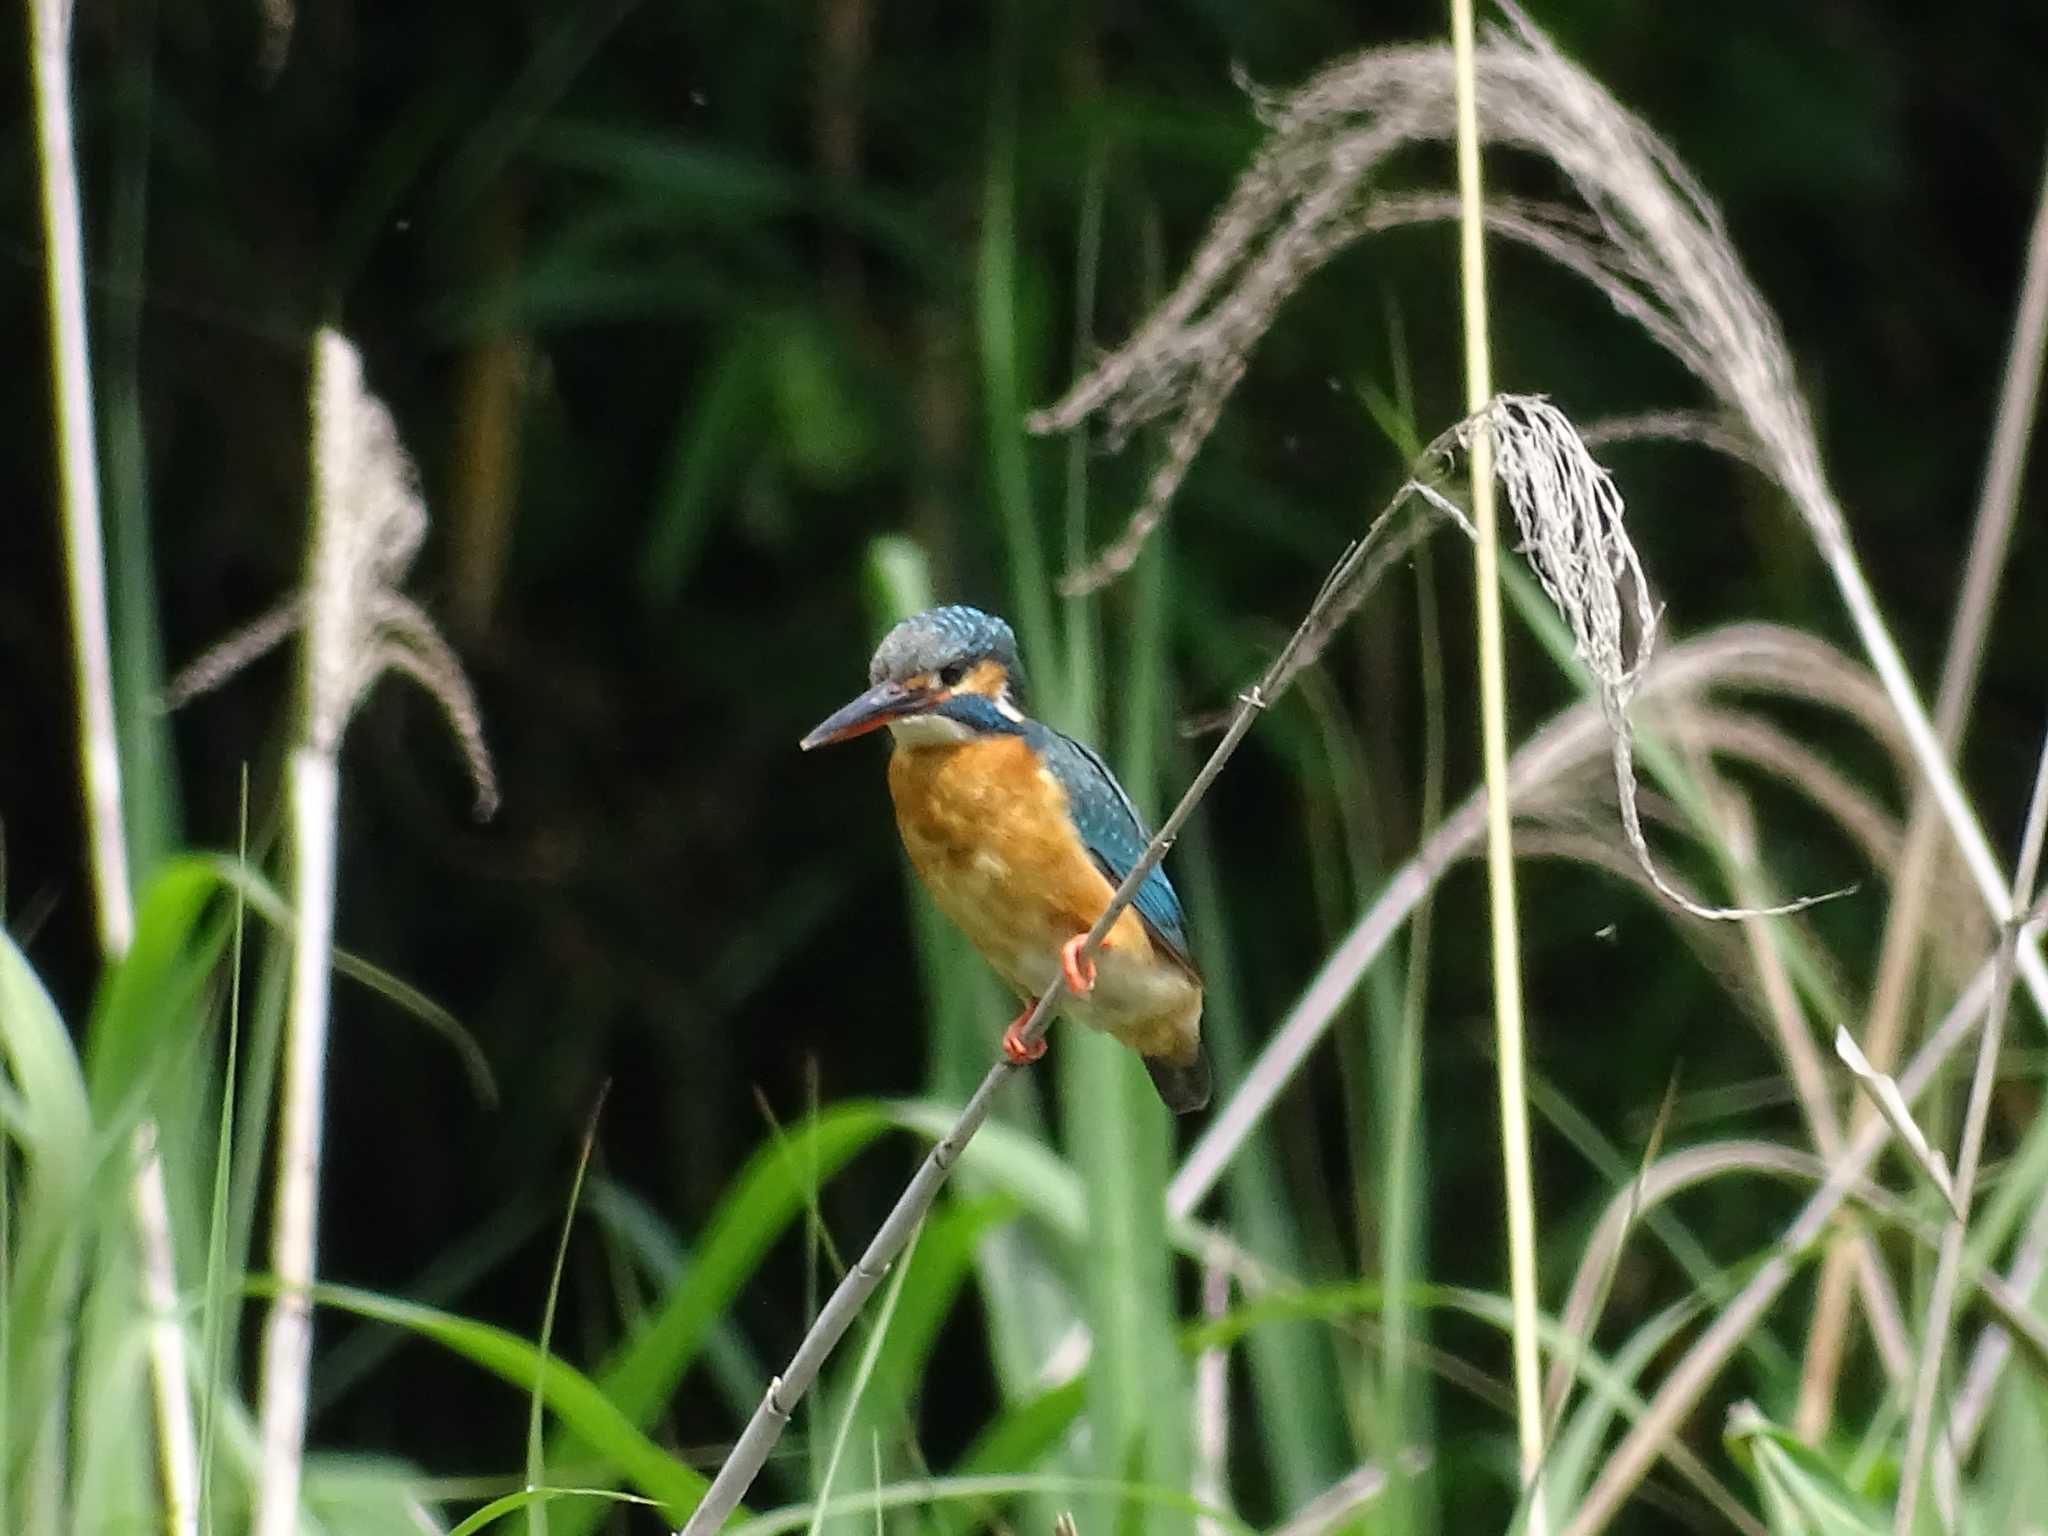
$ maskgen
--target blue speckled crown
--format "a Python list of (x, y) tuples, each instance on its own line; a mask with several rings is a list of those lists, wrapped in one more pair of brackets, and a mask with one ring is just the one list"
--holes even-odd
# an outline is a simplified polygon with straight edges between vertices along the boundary
[(874, 653), (869, 674), (871, 684), (888, 679), (902, 680), (923, 673), (938, 671), (950, 663), (995, 659), (1006, 669), (1013, 693), (1021, 700), (1024, 691), (1022, 672), (1014, 632), (1005, 620), (968, 605), (948, 605), (931, 609), (901, 621), (888, 633)]

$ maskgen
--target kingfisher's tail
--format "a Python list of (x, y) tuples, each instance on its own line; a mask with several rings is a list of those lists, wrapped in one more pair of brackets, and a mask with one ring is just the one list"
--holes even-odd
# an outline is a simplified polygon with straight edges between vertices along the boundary
[(1191, 1056), (1184, 1061), (1176, 1062), (1162, 1056), (1145, 1056), (1144, 1064), (1162, 1101), (1178, 1115), (1202, 1110), (1209, 1104), (1212, 1093), (1212, 1076), (1206, 1055), (1198, 1041)]

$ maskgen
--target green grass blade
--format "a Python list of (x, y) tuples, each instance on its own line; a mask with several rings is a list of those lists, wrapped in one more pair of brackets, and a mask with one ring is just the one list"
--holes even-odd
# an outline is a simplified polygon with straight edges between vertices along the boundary
[[(645, 1324), (596, 1375), (598, 1387), (613, 1412), (637, 1431), (651, 1423), (697, 1358), (709, 1334), (759, 1264), (768, 1249), (812, 1197), (812, 1184), (828, 1180), (842, 1165), (890, 1127), (890, 1119), (873, 1105), (837, 1105), (789, 1128), (760, 1150), (736, 1177), (697, 1246), (695, 1262), (654, 1307)], [(565, 1511), (556, 1528), (579, 1534), (589, 1530), (602, 1511), (578, 1507)], [(550, 1466), (582, 1461), (584, 1453), (572, 1444), (556, 1444), (547, 1453)], [(586, 1449), (603, 1458), (605, 1447), (593, 1444)]]
[(596, 1382), (507, 1330), (439, 1310), (348, 1287), (316, 1284), (311, 1293), (316, 1303), (411, 1331), (477, 1364), (523, 1392), (538, 1392), (552, 1414), (586, 1446), (662, 1506), (672, 1524), (693, 1508), (709, 1484), (702, 1474), (665, 1453), (628, 1418)]
[[(1343, 1420), (1333, 1409), (1339, 1403), (1337, 1375), (1328, 1337), (1309, 1323), (1260, 1329), (1245, 1345), (1254, 1410), (1240, 1432), (1257, 1437), (1281, 1507), (1295, 1509), (1336, 1480)], [(1237, 1081), (1251, 1055), (1228, 912), (1204, 817), (1192, 820), (1179, 846), (1180, 870), (1196, 921), (1191, 935), (1205, 979), (1204, 1038), (1219, 1085)], [(1306, 1273), (1302, 1240), (1272, 1137), (1263, 1127), (1234, 1159), (1223, 1184), (1231, 1231), (1249, 1251), (1286, 1273)]]
[[(691, 1255), (667, 1223), (645, 1200), (602, 1176), (592, 1183), (588, 1197), (589, 1210), (656, 1290), (665, 1293), (677, 1287), (691, 1266)], [(743, 1422), (756, 1406), (767, 1370), (730, 1318), (723, 1318), (708, 1332), (703, 1345), (703, 1361), (737, 1420)], [(646, 1313), (638, 1311), (628, 1320), (633, 1328), (638, 1328)]]
[(1821, 1454), (1769, 1420), (1752, 1404), (1739, 1403), (1730, 1411), (1726, 1436), (1731, 1451), (1750, 1471), (1763, 1498), (1774, 1530), (1797, 1536), (1881, 1536), (1890, 1527), (1877, 1510), (1849, 1490)]
[[(227, 1388), (229, 1367), (226, 1357), (226, 1319), (232, 1314), (231, 1285), (228, 1270), (228, 1246), (231, 1209), (229, 1180), (233, 1156), (234, 1117), (241, 1046), (240, 1031), (246, 908), (239, 886), (235, 888), (230, 956), (227, 1035), (223, 1053), (208, 1226), (201, 1327), (199, 1425), (200, 1474), (198, 1516), (202, 1536), (212, 1536), (214, 1528), (214, 1455), (219, 1403)], [(242, 775), (238, 862), (247, 863), (247, 771)]]
[(8, 1307), (9, 1377), (4, 1390), (20, 1411), (0, 1472), (9, 1483), (23, 1536), (43, 1536), (64, 1529), (62, 1505), (67, 1461), (65, 1377), (72, 1353), (74, 1304), (87, 1222), (86, 1204), (93, 1168), (92, 1124), (86, 1087), (68, 1032), (34, 971), (10, 937), (0, 933), (0, 1048), (14, 1087), (20, 1119), (14, 1133), (23, 1158), (22, 1181), (17, 1187)]
[[(906, 879), (912, 931), (926, 998), (929, 1091), (942, 1102), (963, 1103), (987, 1072), (1001, 1022), (1015, 1005), (962, 934), (943, 918), (916, 880)], [(989, 1348), (1000, 1388), (1011, 1400), (1034, 1391), (1048, 1341), (1064, 1335), (1076, 1315), (1062, 1285), (1050, 1278), (1040, 1246), (1013, 1226), (988, 1233), (976, 1268), (986, 1304)], [(921, 546), (906, 538), (891, 536), (873, 541), (867, 558), (866, 582), (873, 629), (878, 635), (897, 620), (936, 602), (928, 559)], [(1036, 1082), (1024, 1082), (1005, 1095), (994, 1111), (994, 1120), (1035, 1132), (1043, 1124)], [(979, 1187), (972, 1169), (963, 1171), (962, 1191), (972, 1195)]]
[(861, 1421), (864, 1398), (908, 1280), (923, 1231), (914, 1231), (896, 1265), (896, 1272), (868, 1326), (868, 1338), (855, 1365), (840, 1418), (816, 1486), (816, 1504), (810, 1525), (810, 1536), (821, 1536), (832, 1496), (833, 1487), (845, 1448), (856, 1423)]
[[(582, 1142), (547, 1286), (537, 1350), (543, 1363), (548, 1359), (553, 1337), (561, 1284), (576, 1216), (595, 1141), (598, 1118), (602, 1111), (601, 1101), (593, 1111)], [(538, 1377), (530, 1401), (526, 1454), (526, 1473), (528, 1485), (535, 1488), (546, 1481), (543, 1433), (543, 1403)], [(529, 1531), (535, 1536), (547, 1536), (546, 1500), (535, 1501), (529, 1515)]]
[(70, 1506), (71, 1527), (79, 1532), (161, 1528), (163, 1519), (152, 1451), (154, 1426), (144, 1343), (146, 1322), (140, 1305), (141, 1281), (125, 1218), (124, 1192), (116, 1185), (99, 1194), (88, 1217), (97, 1238), (80, 1316), (70, 1395), (75, 1424), (90, 1427), (89, 1433), (75, 1434), (72, 1442)]
[(608, 1489), (544, 1486), (521, 1490), (500, 1496), (472, 1512), (449, 1531), (447, 1536), (473, 1536), (539, 1502), (567, 1499), (586, 1499), (609, 1505), (660, 1508), (655, 1501)]
[[(1138, 1057), (1108, 1036), (1067, 1026), (1055, 1045), (1064, 1115), (1066, 1159), (1083, 1177), (1089, 1234), (1081, 1255), (1083, 1309), (1093, 1343), (1088, 1405), (1091, 1455), (1096, 1476), (1109, 1484), (1130, 1481), (1186, 1486), (1191, 1434), (1186, 1365), (1174, 1341), (1175, 1299), (1163, 1195), (1170, 1168), (1173, 1117), (1161, 1104)], [(1127, 673), (1117, 685), (1126, 705), (1120, 757), (1125, 785), (1142, 810), (1155, 798), (1163, 708), (1166, 542), (1156, 539), (1139, 565)], [(1078, 1516), (1084, 1530), (1124, 1530), (1123, 1509), (1100, 1500)]]
[(195, 1005), (232, 932), (233, 920), (204, 922), (221, 885), (212, 860), (181, 855), (163, 862), (145, 889), (137, 909), (135, 935), (128, 952), (108, 967), (93, 1014), (85, 1055), (85, 1069), (96, 1117), (110, 1125), (120, 1114), (120, 1105), (148, 1089), (152, 1078), (182, 1056), (198, 1030), (199, 1012)]
[(743, 455), (750, 449), (753, 421), (760, 413), (763, 390), (759, 332), (751, 323), (736, 324), (676, 427), (670, 461), (660, 491), (639, 573), (643, 598), (658, 611), (666, 611), (693, 574), (697, 556), (711, 528), (728, 478), (739, 471)]
[(1001, 0), (997, 16), (989, 115), (990, 127), (976, 278), (976, 303), (982, 366), (982, 392), (996, 512), (1002, 528), (1011, 592), (1011, 617), (1024, 657), (1043, 660), (1053, 656), (1054, 631), (1046, 562), (1031, 491), (1029, 457), (1023, 426), (1025, 390), (1018, 302), (1016, 207), (1017, 105), (1021, 20), (1016, 0)]
[[(985, 1503), (1034, 1494), (1058, 1498), (1069, 1508), (1093, 1501), (1115, 1509), (1160, 1513), (1160, 1528), (1181, 1531), (1195, 1529), (1197, 1520), (1225, 1536), (1258, 1536), (1257, 1530), (1223, 1511), (1208, 1508), (1174, 1485), (1046, 1475), (927, 1479), (896, 1484), (839, 1500), (841, 1512), (849, 1514), (903, 1509), (922, 1510), (947, 1502)], [(802, 1529), (813, 1516), (812, 1506), (801, 1504), (766, 1512), (732, 1527), (729, 1536), (777, 1536)]]
[(914, 1440), (916, 1407), (939, 1331), (952, 1314), (962, 1286), (973, 1272), (987, 1236), (1012, 1221), (1020, 1209), (1008, 1198), (988, 1197), (950, 1201), (927, 1219), (914, 1250), (902, 1262), (901, 1297), (864, 1377), (846, 1391), (853, 1444), (908, 1448), (912, 1455), (895, 1459), (924, 1471)]

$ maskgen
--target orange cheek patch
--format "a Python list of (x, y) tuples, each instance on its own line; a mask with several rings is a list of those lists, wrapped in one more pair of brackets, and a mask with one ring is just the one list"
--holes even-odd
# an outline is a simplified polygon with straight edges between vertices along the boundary
[(971, 670), (954, 689), (954, 693), (972, 693), (993, 699), (1001, 696), (1006, 679), (1005, 669), (993, 659), (984, 659)]

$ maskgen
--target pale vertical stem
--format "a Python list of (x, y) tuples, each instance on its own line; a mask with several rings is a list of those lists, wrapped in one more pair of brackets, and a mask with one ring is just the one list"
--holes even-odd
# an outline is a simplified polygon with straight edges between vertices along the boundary
[(159, 1440), (160, 1471), (164, 1483), (166, 1527), (171, 1536), (196, 1536), (198, 1525), (199, 1452), (189, 1391), (184, 1333), (177, 1290), (171, 1226), (162, 1161), (156, 1147), (157, 1133), (154, 1121), (144, 1121), (134, 1136), (138, 1173), (132, 1192), (143, 1292), (150, 1318), (147, 1340)]
[(30, 0), (32, 71), (40, 155), (53, 410), (70, 597), (88, 835), (101, 948), (110, 958), (126, 954), (132, 936), (133, 914), (122, 820), (119, 757), (116, 745), (102, 537), (86, 332), (80, 199), (72, 128), (67, 43), (68, 6), (61, 0)]
[[(73, 636), (86, 823), (100, 948), (110, 964), (125, 956), (133, 939), (134, 912), (124, 829), (84, 294), (82, 218), (72, 121), (68, 41), (69, 6), (62, 0), (29, 0), (31, 69), (40, 162), (53, 418), (58, 444), (58, 478)], [(197, 1528), (197, 1456), (163, 1175), (153, 1124), (145, 1122), (135, 1138), (139, 1166), (131, 1196), (149, 1322), (148, 1339), (166, 1525), (172, 1536), (190, 1536)]]
[[(1994, 986), (1982, 1033), (1955, 1164), (1955, 1212), (1944, 1228), (1926, 1322), (1894, 1522), (1895, 1536), (1911, 1536), (1917, 1517), (1920, 1487), (1936, 1419), (1943, 1363), (1968, 1232), (1968, 1219), (1978, 1173), (2021, 928), (2013, 921), (2002, 934)], [(2048, 834), (2048, 740), (2044, 740), (2015, 872), (2012, 899), (2015, 910), (2024, 910), (2030, 901), (2044, 836)]]
[[(1220, 1344), (1206, 1348), (1198, 1357), (1195, 1365), (1192, 1496), (1199, 1505), (1218, 1510), (1228, 1508), (1229, 1415), (1228, 1411), (1229, 1348)], [(1202, 1298), (1204, 1316), (1213, 1321), (1228, 1315), (1232, 1283), (1227, 1263), (1214, 1258), (1203, 1267)], [(1197, 1536), (1220, 1536), (1221, 1524), (1206, 1514), (1196, 1521)]]
[(1461, 259), (1468, 411), (1476, 418), (1471, 447), (1472, 519), (1477, 532), (1476, 582), (1484, 774), (1487, 787), (1488, 860), (1500, 1106), (1506, 1193), (1515, 1390), (1521, 1473), (1527, 1499), (1529, 1536), (1543, 1536), (1548, 1524), (1541, 1491), (1542, 1433), (1536, 1290), (1534, 1199), (1523, 1061), (1523, 1027), (1507, 762), (1502, 622), (1499, 602), (1498, 537), (1490, 430), (1482, 414), (1492, 395), (1487, 323), (1472, 0), (1451, 0), (1457, 107), (1457, 148), (1461, 214)]
[[(1978, 1338), (1960, 1389), (1955, 1393), (1950, 1433), (1957, 1459), (1968, 1460), (1988, 1417), (1994, 1394), (2012, 1352), (2012, 1338), (2004, 1328), (1991, 1323)], [(2032, 1299), (2048, 1269), (2048, 1201), (2038, 1204), (2016, 1249), (2015, 1258), (2005, 1277), (2008, 1288), (2022, 1298)]]
[[(1935, 733), (1952, 757), (1957, 750), (1979, 674), (1998, 583), (2006, 564), (2048, 345), (2048, 170), (2044, 170), (2013, 332), (1963, 579), (1933, 710)], [(1862, 1047), (1876, 1069), (1889, 1073), (1898, 1055), (1908, 991), (1926, 921), (1942, 827), (1925, 787), (1915, 793), (1889, 911)], [(1820, 1279), (1795, 1425), (1802, 1437), (1818, 1441), (1830, 1419), (1848, 1319), (1849, 1261), (1840, 1243), (1831, 1248)], [(1859, 1098), (1851, 1131), (1859, 1131), (1873, 1111)]]
[[(1899, 722), (1929, 790), (1995, 923), (2010, 924), (2015, 911), (2005, 877), (1930, 721), (1860, 569), (1844, 540), (1822, 548), (1862, 643), (1898, 715)], [(2048, 969), (2037, 941), (2022, 934), (2017, 949), (2018, 969), (2044, 1018), (2048, 1018)]]
[(271, 1262), (278, 1290), (266, 1322), (262, 1367), (260, 1430), (261, 1470), (253, 1530), (256, 1536), (290, 1536), (296, 1526), (306, 1414), (317, 1212), (336, 858), (337, 764), (332, 754), (303, 746), (293, 753), (290, 771), (294, 870), (293, 970), (283, 1066)]

